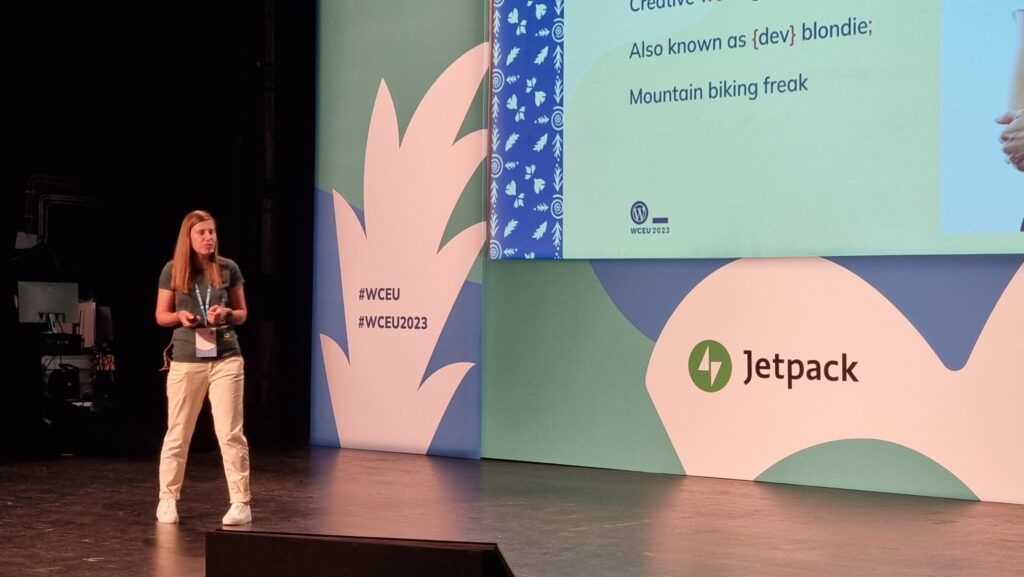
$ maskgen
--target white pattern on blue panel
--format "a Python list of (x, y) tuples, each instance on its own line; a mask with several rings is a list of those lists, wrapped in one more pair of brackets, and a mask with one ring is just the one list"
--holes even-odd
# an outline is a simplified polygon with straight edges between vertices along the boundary
[(491, 115), (492, 127), (490, 173), (492, 179), (488, 202), (491, 212), (489, 258), (562, 258), (563, 111), (564, 0), (495, 0), (492, 32)]

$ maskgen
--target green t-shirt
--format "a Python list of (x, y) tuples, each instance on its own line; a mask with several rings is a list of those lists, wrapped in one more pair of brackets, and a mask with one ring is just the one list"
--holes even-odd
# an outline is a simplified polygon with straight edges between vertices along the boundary
[[(210, 291), (209, 306), (218, 304), (228, 306), (228, 290), (245, 282), (237, 263), (229, 259), (218, 256), (218, 263), (221, 267), (222, 287), (213, 287)], [(212, 358), (197, 358), (195, 352), (195, 329), (179, 326), (174, 331), (172, 338), (173, 348), (171, 355), (174, 361), (189, 362), (206, 362)], [(241, 354), (237, 336), (233, 325), (229, 324), (217, 327), (217, 359)], [(194, 285), (190, 294), (175, 292), (175, 311), (184, 310), (201, 317), (201, 309)], [(169, 261), (162, 270), (159, 281), (159, 289), (172, 290), (171, 279), (172, 262)], [(209, 283), (206, 278), (206, 273), (202, 272), (197, 276), (200, 295), (205, 299)]]

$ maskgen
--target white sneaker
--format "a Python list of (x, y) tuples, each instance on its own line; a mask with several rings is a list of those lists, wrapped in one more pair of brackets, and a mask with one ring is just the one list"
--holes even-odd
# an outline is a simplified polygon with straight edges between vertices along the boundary
[(238, 502), (233, 502), (222, 520), (222, 525), (241, 525), (251, 523), (252, 516), (250, 507), (248, 503)]
[(170, 523), (168, 524), (178, 523), (179, 519), (176, 509), (176, 500), (171, 498), (165, 498), (160, 500), (157, 510), (156, 516), (158, 521), (162, 523)]

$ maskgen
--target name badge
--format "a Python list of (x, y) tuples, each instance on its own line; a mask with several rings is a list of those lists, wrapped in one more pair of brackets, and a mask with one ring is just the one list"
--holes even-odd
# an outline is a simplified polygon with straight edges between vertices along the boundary
[(195, 349), (197, 358), (216, 358), (217, 354), (217, 337), (215, 328), (195, 328)]

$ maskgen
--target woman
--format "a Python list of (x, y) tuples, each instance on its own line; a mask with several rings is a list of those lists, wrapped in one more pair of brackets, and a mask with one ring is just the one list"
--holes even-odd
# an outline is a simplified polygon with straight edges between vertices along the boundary
[(225, 526), (251, 523), (248, 444), (243, 432), (243, 415), (244, 363), (233, 326), (244, 323), (247, 317), (242, 275), (236, 263), (218, 255), (215, 222), (208, 212), (197, 210), (186, 215), (180, 227), (173, 259), (165, 265), (160, 277), (155, 316), (159, 326), (174, 327), (172, 360), (167, 378), (168, 424), (160, 459), (160, 489), (157, 519), (164, 523), (178, 523), (176, 503), (180, 497), (189, 445), (205, 397), (209, 397), (232, 505), (223, 519)]

